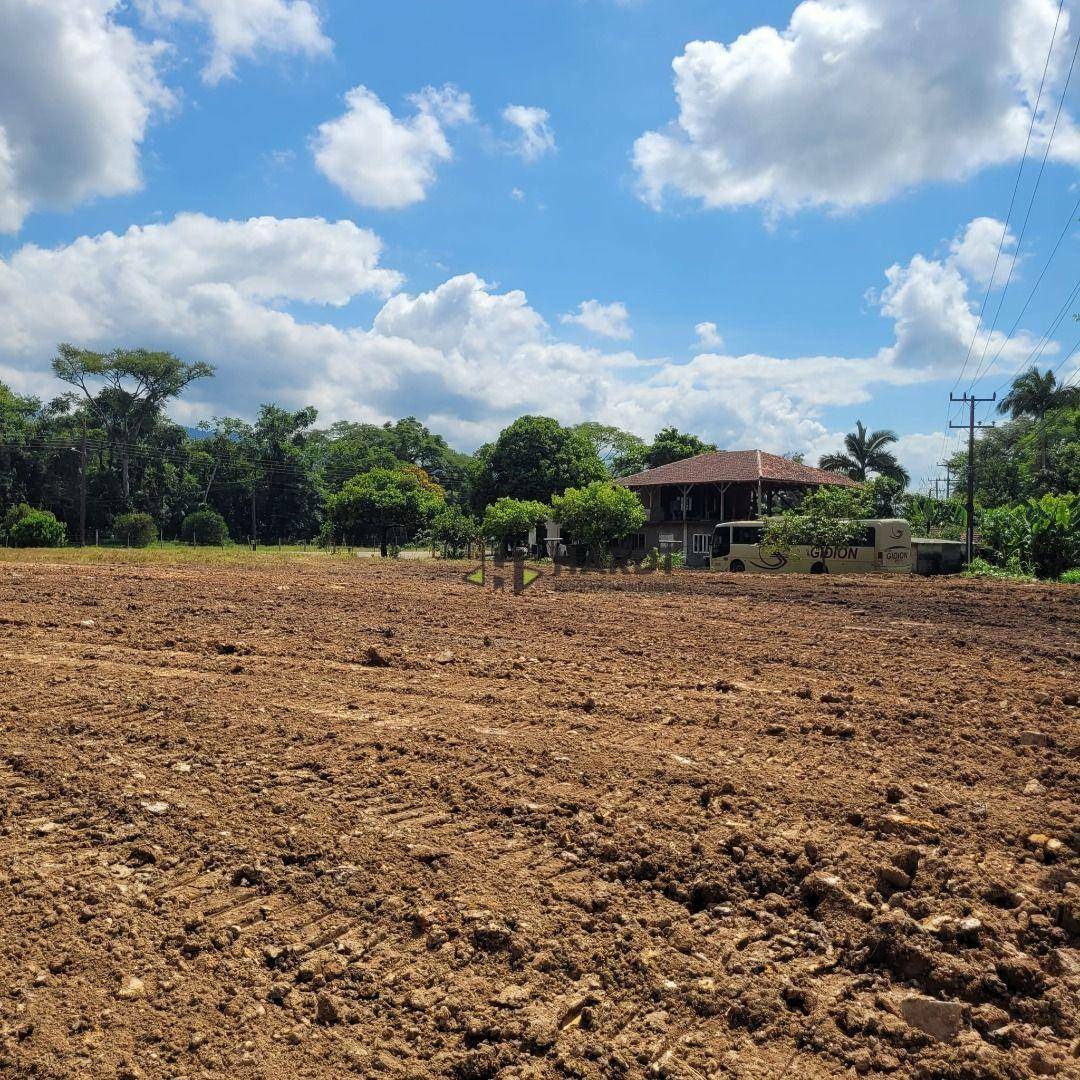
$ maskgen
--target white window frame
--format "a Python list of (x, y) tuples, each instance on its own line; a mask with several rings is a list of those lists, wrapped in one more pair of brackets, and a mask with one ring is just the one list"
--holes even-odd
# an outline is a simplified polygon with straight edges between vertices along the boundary
[(692, 536), (692, 554), (711, 554), (713, 537), (711, 533), (694, 533)]

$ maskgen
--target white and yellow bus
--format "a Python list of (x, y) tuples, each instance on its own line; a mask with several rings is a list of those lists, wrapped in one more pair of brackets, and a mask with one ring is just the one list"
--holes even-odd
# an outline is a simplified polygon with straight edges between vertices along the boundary
[(852, 543), (838, 546), (797, 546), (784, 553), (762, 549), (763, 521), (738, 521), (721, 523), (715, 527), (710, 565), (712, 569), (739, 572), (796, 573), (862, 573), (875, 572), (908, 573), (914, 569), (910, 527), (905, 519), (876, 519), (860, 521), (861, 533)]

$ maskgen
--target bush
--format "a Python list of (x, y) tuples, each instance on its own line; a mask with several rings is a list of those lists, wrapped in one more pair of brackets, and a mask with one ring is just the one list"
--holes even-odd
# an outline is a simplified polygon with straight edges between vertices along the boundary
[(989, 562), (1001, 566), (1012, 564), (1029, 565), (1031, 553), (1031, 531), (1025, 507), (1021, 506), (1009, 507), (1003, 506), (981, 511), (977, 519), (980, 541), (980, 549)]
[(431, 524), (431, 539), (441, 546), (445, 557), (460, 557), (471, 543), (478, 537), (479, 525), (469, 516), (456, 507), (447, 507), (435, 516)]
[(824, 486), (807, 494), (800, 506), (765, 520), (761, 545), (764, 550), (783, 552), (797, 546), (817, 545), (833, 547), (852, 543), (864, 530), (861, 519), (872, 517), (873, 506), (871, 494), (865, 489), (834, 486)]
[(158, 536), (158, 531), (153, 518), (147, 513), (133, 512), (119, 515), (113, 519), (112, 527), (114, 536), (117, 541), (131, 547), (145, 547), (154, 542)]
[(11, 508), (4, 516), (2, 530), (7, 541), (16, 547), (62, 547), (66, 541), (66, 525), (58, 520), (53, 513), (43, 510), (36, 510), (23, 503)]
[(525, 541), (531, 528), (538, 527), (547, 519), (551, 512), (548, 506), (537, 501), (508, 498), (501, 498), (486, 508), (480, 532), (484, 537), (500, 541), (504, 546)]
[(1074, 495), (1048, 495), (1038, 499), (1031, 499), (1024, 508), (1030, 529), (1031, 541), (1031, 561), (1035, 572), (1040, 578), (1057, 579), (1068, 569), (1080, 563), (1080, 498)]
[(229, 538), (227, 523), (221, 515), (212, 509), (206, 507), (186, 516), (182, 524), (181, 535), (184, 540), (201, 545), (224, 545)]
[(1066, 571), (1061, 575), (1060, 582), (1068, 584), (1075, 584), (1080, 585), (1080, 566)]
[(329, 520), (324, 520), (317, 535), (312, 541), (314, 545), (323, 550), (328, 550), (334, 547), (335, 543), (335, 527), (333, 522)]
[(981, 578), (988, 578), (1006, 580), (1018, 580), (1029, 581), (1034, 580), (1031, 574), (1024, 571), (1020, 564), (1014, 561), (1008, 566), (1004, 567), (993, 564), (981, 558), (974, 558), (970, 564), (964, 572), (966, 576)]

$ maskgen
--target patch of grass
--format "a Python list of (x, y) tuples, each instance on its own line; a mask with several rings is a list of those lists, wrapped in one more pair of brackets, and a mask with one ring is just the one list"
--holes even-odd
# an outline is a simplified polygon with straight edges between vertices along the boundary
[(157, 542), (143, 548), (128, 548), (116, 545), (87, 546), (82, 548), (75, 546), (59, 549), (0, 549), (0, 561), (24, 561), (61, 562), (78, 564), (123, 563), (138, 565), (170, 564), (263, 565), (272, 560), (338, 560), (372, 555), (372, 549), (353, 549), (351, 553), (342, 547), (333, 555), (312, 545), (285, 545), (267, 544), (254, 552), (245, 544), (231, 544), (224, 546), (197, 546), (176, 542)]
[(1067, 584), (1075, 584), (1080, 585), (1080, 566), (1066, 571), (1061, 577), (1060, 582)]
[(1036, 581), (1034, 575), (1028, 574), (1017, 568), (1005, 568), (994, 565), (980, 558), (975, 558), (964, 572), (964, 576), (976, 578), (984, 578), (1028, 582)]

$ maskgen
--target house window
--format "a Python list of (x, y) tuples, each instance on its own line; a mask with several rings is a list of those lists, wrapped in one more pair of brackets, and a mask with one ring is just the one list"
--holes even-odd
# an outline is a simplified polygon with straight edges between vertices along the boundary
[(627, 536), (620, 542), (625, 546), (629, 547), (632, 551), (640, 550), (644, 550), (646, 546), (646, 536), (645, 532), (637, 532)]
[(695, 554), (711, 554), (711, 546), (712, 538), (711, 534), (705, 533), (697, 533), (692, 535), (692, 552)]

